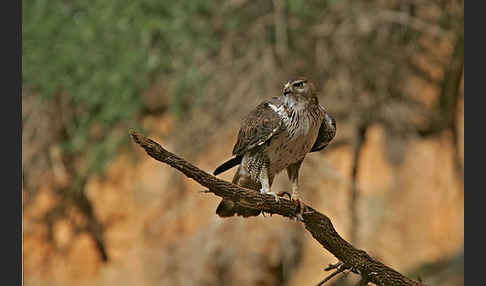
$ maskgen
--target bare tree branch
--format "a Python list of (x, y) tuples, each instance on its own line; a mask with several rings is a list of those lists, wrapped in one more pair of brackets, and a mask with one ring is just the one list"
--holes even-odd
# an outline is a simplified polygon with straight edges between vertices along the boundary
[(349, 208), (351, 216), (350, 234), (350, 241), (353, 243), (357, 243), (357, 235), (359, 227), (359, 224), (357, 208), (357, 204), (359, 197), (357, 182), (357, 178), (358, 172), (360, 155), (361, 155), (366, 133), (368, 127), (367, 123), (363, 123), (362, 125), (357, 128), (355, 142), (353, 150), (352, 176), (352, 182), (351, 186), (350, 191), (351, 198), (349, 204)]
[(274, 19), (275, 30), (276, 42), (276, 50), (278, 57), (279, 55), (280, 60), (284, 60), (285, 57), (288, 53), (288, 43), (287, 26), (287, 22), (286, 24), (287, 19), (285, 15), (285, 1), (279, 0), (273, 0), (274, 12), (273, 11)]
[[(290, 218), (295, 218), (298, 212), (297, 207), (290, 200), (282, 198), (277, 203), (272, 195), (262, 194), (256, 191), (244, 188), (218, 178), (200, 169), (188, 162), (163, 148), (157, 143), (137, 133), (133, 130), (130, 130), (130, 134), (135, 142), (144, 148), (148, 155), (157, 160), (167, 164), (183, 173), (187, 177), (192, 179), (208, 189), (217, 196), (232, 200), (244, 207), (253, 208), (258, 208), (267, 213), (274, 214), (278, 214)], [(378, 285), (388, 286), (403, 285), (424, 285), (405, 276), (380, 262), (373, 259), (364, 251), (356, 248), (348, 242), (341, 238), (334, 228), (329, 218), (307, 205), (303, 204), (304, 212), (302, 216), (305, 227), (318, 242), (345, 265), (355, 270), (363, 276), (368, 277), (369, 281)]]

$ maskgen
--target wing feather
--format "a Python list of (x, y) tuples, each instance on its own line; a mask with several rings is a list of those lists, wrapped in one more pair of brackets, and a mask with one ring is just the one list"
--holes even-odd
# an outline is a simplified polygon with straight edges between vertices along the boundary
[(329, 113), (325, 112), (324, 118), (319, 129), (318, 136), (310, 152), (314, 152), (319, 151), (325, 148), (330, 142), (334, 137), (336, 133), (336, 122), (335, 120)]
[(247, 115), (243, 121), (238, 134), (238, 138), (233, 150), (233, 155), (242, 155), (250, 150), (267, 142), (282, 130), (282, 120), (277, 112), (277, 108), (282, 104), (278, 98), (272, 98), (272, 99), (265, 101), (257, 106), (254, 110)]

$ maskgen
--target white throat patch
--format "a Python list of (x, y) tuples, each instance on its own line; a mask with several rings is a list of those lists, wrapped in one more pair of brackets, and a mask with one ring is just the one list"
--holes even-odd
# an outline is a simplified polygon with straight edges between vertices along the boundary
[(285, 124), (288, 124), (290, 120), (289, 116), (284, 105), (283, 104), (279, 106), (278, 107), (270, 103), (269, 102), (268, 106), (281, 117)]

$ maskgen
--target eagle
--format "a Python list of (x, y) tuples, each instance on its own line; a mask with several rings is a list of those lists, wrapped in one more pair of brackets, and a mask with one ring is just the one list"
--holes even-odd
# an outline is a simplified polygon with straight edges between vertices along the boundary
[[(276, 175), (285, 169), (292, 186), (291, 198), (300, 211), (298, 218), (302, 219), (302, 209), (298, 191), (298, 181), (299, 171), (306, 154), (324, 149), (336, 135), (336, 123), (334, 118), (319, 104), (314, 85), (304, 77), (286, 82), (282, 94), (262, 102), (243, 119), (233, 151), (233, 157), (215, 169), (213, 174), (217, 175), (239, 165), (231, 183), (267, 194), (273, 195), (278, 202), (279, 195), (271, 190), (272, 183)], [(221, 217), (229, 217), (236, 214), (246, 217), (260, 215), (261, 209), (242, 207), (238, 204), (228, 199), (223, 199), (217, 208), (216, 213)]]

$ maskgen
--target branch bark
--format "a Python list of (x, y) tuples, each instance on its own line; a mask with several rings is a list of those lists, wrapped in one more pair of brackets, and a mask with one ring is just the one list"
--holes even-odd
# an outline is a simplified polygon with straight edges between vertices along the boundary
[[(148, 155), (157, 160), (169, 165), (200, 184), (216, 195), (223, 198), (229, 199), (245, 207), (258, 208), (267, 213), (274, 214), (278, 214), (290, 218), (295, 218), (298, 212), (297, 207), (290, 200), (282, 198), (277, 203), (272, 195), (262, 194), (256, 191), (244, 188), (218, 178), (200, 169), (188, 162), (163, 148), (157, 143), (139, 134), (133, 130), (130, 130), (130, 134), (135, 142), (145, 149)], [(364, 251), (356, 248), (338, 235), (328, 217), (320, 213), (307, 205), (303, 204), (304, 212), (302, 216), (305, 227), (318, 242), (344, 264), (353, 269), (363, 276), (368, 278), (370, 282), (380, 285), (386, 286), (405, 285), (425, 285), (401, 274), (395, 270), (372, 258)]]

